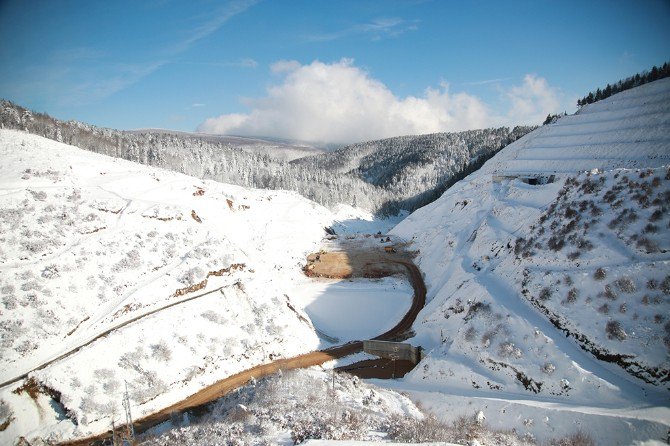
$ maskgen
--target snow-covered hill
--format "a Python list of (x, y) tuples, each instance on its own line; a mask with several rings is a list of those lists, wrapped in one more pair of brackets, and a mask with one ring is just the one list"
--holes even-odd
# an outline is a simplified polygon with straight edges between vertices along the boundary
[(334, 214), (294, 193), (251, 190), (198, 179), (88, 152), (20, 131), (0, 130), (0, 358), (0, 382), (7, 384), (0, 391), (0, 443), (9, 444), (19, 435), (50, 435), (54, 440), (108, 430), (113, 416), (121, 420), (121, 397), (126, 380), (136, 418), (168, 405), (221, 378), (279, 356), (289, 356), (318, 348), (320, 342), (313, 329), (288, 307), (286, 293), (294, 291), (306, 253), (316, 250), (326, 227), (333, 223)]
[[(606, 430), (595, 434), (601, 444), (627, 444), (635, 439), (663, 438), (670, 423), (670, 212), (670, 78), (632, 89), (581, 109), (579, 113), (534, 131), (501, 151), (477, 171), (448, 190), (439, 200), (413, 213), (391, 232), (412, 241), (420, 252), (417, 260), (428, 285), (428, 304), (415, 323), (416, 337), (412, 342), (426, 347), (427, 357), (405, 380), (405, 385), (418, 391), (435, 390), (462, 397), (490, 398), (488, 421), (542, 436), (555, 429), (566, 429), (558, 411), (599, 413), (622, 421), (596, 425)], [(522, 422), (527, 413), (545, 417), (538, 407), (553, 408), (544, 423)], [(513, 406), (494, 404), (493, 400), (533, 400)]]

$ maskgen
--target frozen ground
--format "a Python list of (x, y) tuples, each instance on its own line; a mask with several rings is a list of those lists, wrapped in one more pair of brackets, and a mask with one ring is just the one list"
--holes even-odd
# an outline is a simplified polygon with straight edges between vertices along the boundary
[[(385, 332), (397, 324), (411, 307), (413, 291), (411, 285), (405, 280), (395, 277), (376, 279), (335, 280), (328, 279), (306, 280), (299, 284), (289, 295), (307, 314), (316, 328), (330, 337), (337, 338), (339, 343), (355, 340), (369, 339)], [(324, 344), (325, 348), (331, 344)]]

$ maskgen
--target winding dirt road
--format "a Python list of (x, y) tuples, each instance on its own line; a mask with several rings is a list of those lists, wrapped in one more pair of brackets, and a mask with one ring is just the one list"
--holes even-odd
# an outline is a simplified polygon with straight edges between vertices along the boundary
[[(342, 358), (363, 351), (363, 341), (354, 341), (342, 345), (289, 358), (279, 359), (269, 363), (256, 366), (219, 381), (203, 389), (181, 401), (135, 421), (135, 431), (140, 433), (169, 419), (175, 414), (189, 410), (201, 408), (205, 405), (248, 383), (252, 379), (259, 379), (276, 373), (280, 370), (284, 371), (309, 367), (319, 365), (335, 359)], [(402, 256), (378, 255), (376, 259), (366, 259), (362, 268), (376, 267), (385, 264), (404, 267), (410, 281), (414, 289), (412, 305), (401, 321), (388, 331), (374, 338), (378, 340), (398, 341), (406, 339), (411, 336), (411, 327), (418, 314), (425, 304), (426, 288), (421, 274), (417, 266), (409, 259)], [(100, 444), (111, 436), (110, 431), (101, 434), (60, 444), (69, 446), (80, 446)], [(391, 267), (390, 273), (397, 271)]]

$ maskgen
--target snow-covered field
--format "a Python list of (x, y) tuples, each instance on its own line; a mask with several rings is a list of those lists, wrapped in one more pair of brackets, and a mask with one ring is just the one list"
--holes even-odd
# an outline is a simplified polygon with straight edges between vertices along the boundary
[[(0, 443), (9, 443), (19, 435), (65, 438), (103, 431), (122, 416), (121, 397), (127, 381), (136, 418), (170, 404), (219, 379), (277, 357), (288, 356), (316, 349), (321, 342), (312, 328), (287, 307), (286, 295), (297, 288), (306, 254), (317, 249), (327, 227), (336, 217), (329, 211), (293, 193), (251, 190), (210, 182), (99, 155), (17, 131), (0, 130), (0, 339), (0, 382), (7, 384), (0, 390), (5, 428), (0, 433)], [(28, 372), (33, 385), (17, 391)]]
[[(424, 346), (428, 357), (403, 381), (402, 389), (454, 395), (431, 407), (447, 418), (458, 413), (443, 408), (468, 401), (485, 411), (489, 422), (528, 432), (541, 439), (553, 432), (576, 428), (580, 416), (599, 444), (629, 444), (635, 440), (664, 439), (670, 426), (670, 204), (670, 78), (633, 89), (583, 108), (579, 113), (538, 129), (500, 152), (479, 170), (448, 190), (440, 199), (412, 214), (391, 232), (413, 241), (428, 288), (427, 305), (415, 323), (416, 337), (410, 342)], [(553, 183), (533, 185), (523, 181), (527, 177), (548, 179), (554, 174)]]

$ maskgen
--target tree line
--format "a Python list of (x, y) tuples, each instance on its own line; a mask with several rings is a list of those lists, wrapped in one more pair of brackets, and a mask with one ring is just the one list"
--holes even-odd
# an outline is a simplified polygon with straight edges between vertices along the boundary
[(617, 93), (657, 80), (670, 76), (670, 65), (666, 62), (660, 68), (654, 65), (651, 70), (636, 74), (625, 79), (619, 81), (611, 85), (609, 84), (603, 89), (599, 88), (594, 92), (590, 92), (585, 96), (577, 100), (577, 106), (581, 108), (582, 106), (596, 102), (607, 98)]
[(253, 151), (245, 144), (223, 141), (211, 136), (164, 131), (123, 131), (98, 127), (77, 121), (62, 121), (43, 113), (37, 113), (6, 100), (0, 100), (0, 127), (18, 129), (94, 152), (183, 173), (194, 177), (254, 188), (295, 191), (307, 198), (328, 207), (341, 203), (367, 209), (382, 215), (394, 214), (402, 210), (410, 212), (435, 200), (452, 184), (477, 168), (505, 146), (531, 131), (533, 127), (498, 128), (449, 133), (397, 137), (350, 145), (334, 151), (289, 161), (277, 155), (287, 147), (266, 141), (258, 142)]

